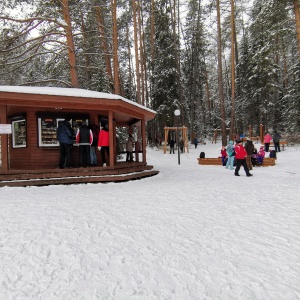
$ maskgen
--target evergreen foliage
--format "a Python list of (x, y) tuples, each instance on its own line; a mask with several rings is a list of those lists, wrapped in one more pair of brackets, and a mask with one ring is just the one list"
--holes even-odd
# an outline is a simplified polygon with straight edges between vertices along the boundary
[[(190, 136), (194, 135), (201, 139), (210, 135), (215, 128), (221, 128), (220, 105), (218, 79), (216, 17), (216, 3), (212, 1), (206, 5), (200, 0), (154, 0), (135, 0), (138, 17), (138, 45), (141, 56), (138, 61), (144, 88), (145, 104), (158, 112), (156, 119), (148, 124), (152, 137), (163, 138), (163, 127), (175, 125), (174, 110), (179, 108), (181, 112), (180, 123), (188, 127)], [(259, 125), (263, 124), (267, 130), (278, 130), (291, 136), (300, 131), (300, 66), (293, 0), (254, 0), (251, 5), (245, 0), (235, 0), (235, 57), (231, 57), (230, 1), (221, 1), (223, 79), (225, 103), (225, 123), (229, 126), (232, 107), (231, 100), (231, 60), (236, 61), (235, 117), (235, 129), (237, 133), (246, 133), (250, 124), (254, 130), (253, 135), (258, 135)], [(62, 1), (2, 0), (0, 6), (0, 85), (72, 86), (70, 75), (70, 65), (66, 35), (66, 26), (62, 10)], [(76, 60), (76, 70), (80, 88), (110, 93), (114, 91), (113, 75), (108, 72), (110, 64), (112, 69), (112, 51), (113, 23), (111, 10), (112, 0), (69, 0), (68, 2)], [(133, 27), (132, 1), (117, 0), (118, 50), (120, 93), (127, 98), (137, 102), (137, 74), (136, 74)], [(97, 8), (101, 8), (103, 19), (100, 24)]]

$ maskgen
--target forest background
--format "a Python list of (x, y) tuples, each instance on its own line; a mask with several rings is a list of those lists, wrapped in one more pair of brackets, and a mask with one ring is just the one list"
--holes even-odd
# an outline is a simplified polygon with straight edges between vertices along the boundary
[[(231, 135), (245, 133), (252, 126), (252, 136), (259, 135), (260, 123), (269, 131), (279, 130), (289, 141), (299, 141), (300, 117), (300, 31), (299, 0), (211, 0), (49, 0), (2, 0), (0, 7), (0, 85), (7, 85), (71, 87), (118, 94), (155, 110), (158, 116), (147, 124), (148, 136), (154, 139), (163, 139), (165, 126), (188, 126), (190, 138), (197, 137), (201, 140), (212, 135), (216, 128), (220, 128), (223, 144), (230, 137), (228, 127)], [(177, 108), (181, 113), (178, 121), (173, 113)]]

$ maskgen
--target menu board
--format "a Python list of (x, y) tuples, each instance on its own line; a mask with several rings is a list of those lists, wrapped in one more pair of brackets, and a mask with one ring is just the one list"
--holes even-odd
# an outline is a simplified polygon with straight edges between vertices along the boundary
[(45, 146), (49, 147), (58, 146), (59, 144), (57, 140), (57, 132), (56, 134), (58, 122), (64, 119), (60, 119), (48, 117), (41, 117), (43, 118), (38, 118), (39, 146)]
[[(57, 128), (60, 122), (65, 120), (63, 119), (65, 118), (47, 117), (42, 117), (38, 118), (38, 136), (39, 146), (42, 147), (52, 147), (59, 146), (59, 142), (57, 140)], [(73, 138), (74, 144), (76, 141), (76, 133), (77, 129), (81, 127), (84, 120), (88, 126), (88, 119), (84, 119), (76, 118), (72, 119), (71, 120), (71, 126), (73, 130)]]
[(27, 134), (26, 129), (26, 121), (25, 119), (21, 119), (23, 120), (12, 121), (12, 147), (15, 148), (22, 148), (26, 147)]

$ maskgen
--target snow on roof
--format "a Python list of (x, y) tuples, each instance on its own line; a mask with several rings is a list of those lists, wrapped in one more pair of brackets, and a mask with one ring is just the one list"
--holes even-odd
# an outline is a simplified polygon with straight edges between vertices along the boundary
[(0, 86), (0, 92), (24, 93), (29, 94), (33, 94), (54, 95), (58, 96), (77, 97), (96, 98), (116, 100), (121, 100), (130, 104), (136, 106), (140, 108), (156, 114), (156, 112), (146, 107), (135, 102), (118, 95), (88, 90), (75, 88), (48, 87), (44, 87), (22, 86)]

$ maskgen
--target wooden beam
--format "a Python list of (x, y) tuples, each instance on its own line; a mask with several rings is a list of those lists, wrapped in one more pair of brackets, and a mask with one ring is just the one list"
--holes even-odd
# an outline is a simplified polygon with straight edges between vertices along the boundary
[(108, 117), (109, 125), (108, 123), (109, 129), (109, 156), (110, 166), (114, 166), (114, 138), (113, 121), (113, 111), (110, 110), (108, 113)]
[(146, 163), (146, 142), (145, 125), (145, 121), (144, 117), (141, 121), (141, 125), (140, 129), (141, 127), (142, 143), (142, 162), (145, 163)]
[[(2, 163), (1, 166), (1, 170), (7, 170), (9, 169), (8, 156), (8, 135), (6, 134), (1, 134), (1, 159)], [(1, 105), (0, 108), (0, 123), (3, 124), (7, 124), (7, 106), (5, 105)]]

